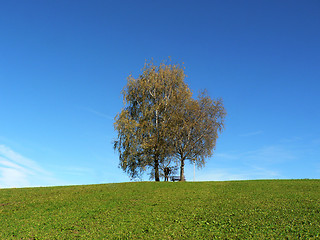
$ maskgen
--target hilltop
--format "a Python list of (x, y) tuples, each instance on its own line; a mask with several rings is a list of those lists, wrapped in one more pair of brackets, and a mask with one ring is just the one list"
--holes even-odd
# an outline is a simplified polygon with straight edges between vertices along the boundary
[(35, 188), (11, 189), (0, 189), (0, 239), (210, 239), (214, 238), (235, 239), (247, 239), (286, 238), (320, 239), (320, 180), (260, 180), (258, 181), (198, 182), (183, 182), (179, 183), (165, 182), (143, 182), (74, 186)]

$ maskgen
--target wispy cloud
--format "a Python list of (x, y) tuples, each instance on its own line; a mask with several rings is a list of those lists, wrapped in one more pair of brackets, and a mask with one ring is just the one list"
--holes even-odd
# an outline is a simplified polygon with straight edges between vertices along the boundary
[(98, 111), (88, 108), (82, 108), (85, 109), (87, 111), (92, 113), (96, 115), (97, 116), (102, 117), (109, 120), (114, 120), (114, 117), (111, 116), (104, 113), (102, 113)]
[(297, 137), (284, 138), (280, 140), (281, 143), (288, 144), (298, 143), (300, 141), (304, 139), (300, 137), (295, 136)]
[(281, 146), (273, 145), (275, 146), (268, 146), (252, 151), (250, 151), (243, 153), (243, 159), (247, 161), (256, 162), (267, 164), (283, 163), (284, 162), (290, 161), (296, 159), (296, 155), (293, 151)]
[(0, 145), (0, 156), (1, 156), (7, 159), (30, 169), (34, 171), (43, 173), (44, 174), (48, 174), (48, 172), (43, 169), (34, 161), (22, 156), (19, 154), (15, 152), (8, 147), (4, 145)]
[(283, 178), (283, 176), (277, 171), (265, 168), (251, 166), (248, 166), (246, 170), (240, 169), (230, 168), (226, 168), (214, 169), (210, 171), (208, 171), (204, 173), (199, 172), (198, 177), (196, 173), (196, 181), (218, 181), (239, 180), (243, 180), (262, 179), (266, 179)]
[(34, 161), (23, 156), (4, 145), (0, 145), (0, 188), (23, 187), (39, 186), (48, 185), (54, 185), (54, 179), (51, 172), (47, 171), (44, 169)]
[(255, 131), (253, 132), (245, 133), (238, 136), (243, 137), (248, 137), (262, 134), (264, 132), (262, 131)]
[(25, 173), (24, 171), (20, 171), (17, 169), (12, 168), (8, 168), (0, 167), (0, 188), (6, 188), (19, 187), (23, 187), (30, 186), (30, 182), (28, 181), (28, 177)]
[[(283, 168), (283, 163), (289, 163), (292, 161), (296, 161), (297, 157), (297, 153), (291, 148), (281, 145), (269, 145), (248, 151), (238, 152), (232, 151), (228, 152), (218, 153), (214, 156), (216, 162), (219, 166), (228, 165), (226, 168), (222, 167), (215, 169), (209, 172), (206, 170), (200, 173), (198, 180), (202, 181), (217, 180), (221, 181), (226, 180), (235, 180), (260, 179), (285, 178)], [(230, 167), (234, 165), (238, 167)]]
[(196, 173), (195, 180), (198, 181), (219, 181), (238, 180), (244, 180), (248, 179), (248, 175), (247, 177), (244, 173), (241, 173), (238, 171), (234, 169), (226, 169), (220, 168), (222, 169), (215, 169), (211, 171), (208, 171), (204, 173), (202, 172)]
[(271, 164), (278, 163), (288, 161), (296, 159), (296, 154), (291, 150), (283, 146), (277, 145), (269, 145), (271, 146), (267, 146), (259, 148), (255, 150), (247, 151), (246, 152), (218, 153), (215, 155), (218, 160), (240, 160), (243, 162), (251, 163), (249, 162), (258, 163), (262, 163), (266, 164), (273, 163)]

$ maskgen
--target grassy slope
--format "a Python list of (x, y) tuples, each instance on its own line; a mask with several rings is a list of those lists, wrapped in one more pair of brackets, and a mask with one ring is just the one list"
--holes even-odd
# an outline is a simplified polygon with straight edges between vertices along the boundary
[(320, 239), (320, 180), (267, 180), (263, 181), (253, 181), (164, 183), (149, 182), (78, 186), (19, 189), (0, 189), (0, 239), (127, 239), (210, 239), (215, 238), (232, 239), (249, 239), (282, 238), (296, 239), (300, 237), (304, 239)]

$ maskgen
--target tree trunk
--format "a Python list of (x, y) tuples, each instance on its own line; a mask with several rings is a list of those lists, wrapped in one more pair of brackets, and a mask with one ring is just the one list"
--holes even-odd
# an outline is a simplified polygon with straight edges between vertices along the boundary
[(180, 172), (180, 181), (185, 181), (184, 174), (184, 167), (185, 163), (184, 165), (184, 160), (182, 157), (181, 161)]
[(155, 174), (155, 181), (160, 181), (159, 174), (159, 161), (157, 157), (155, 157), (154, 162), (155, 166), (154, 164), (155, 168), (154, 166)]
[[(160, 181), (159, 174), (159, 160), (158, 156), (159, 156), (157, 152), (155, 155), (154, 163), (155, 173), (155, 181)], [(158, 110), (155, 111), (156, 117), (155, 115), (156, 119), (155, 118), (156, 122), (156, 126), (157, 138), (157, 144), (159, 144), (159, 131), (158, 120), (159, 116), (158, 114)]]

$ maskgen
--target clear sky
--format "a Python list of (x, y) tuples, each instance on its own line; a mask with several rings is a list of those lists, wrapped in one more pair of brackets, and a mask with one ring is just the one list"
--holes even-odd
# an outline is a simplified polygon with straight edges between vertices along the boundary
[[(211, 180), (320, 178), (320, 1), (267, 0), (263, 1), (217, 1), (175, 1), (171, 0), (151, 1), (72, 0), (68, 1), (17, 0), (0, 2), (0, 187), (18, 187), (122, 182), (131, 180), (118, 168), (119, 159), (112, 147), (112, 141), (116, 136), (113, 126), (113, 119), (123, 106), (121, 92), (130, 73), (137, 77), (147, 59), (153, 58), (157, 63), (171, 55), (173, 62), (185, 64), (187, 77), (186, 82), (196, 95), (199, 90), (206, 88), (212, 97), (222, 97), (227, 111), (226, 128), (217, 141), (216, 151), (203, 169), (196, 171), (196, 181)], [(186, 166), (186, 180), (193, 180), (193, 166)]]

